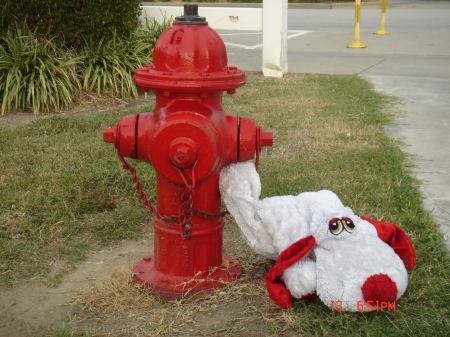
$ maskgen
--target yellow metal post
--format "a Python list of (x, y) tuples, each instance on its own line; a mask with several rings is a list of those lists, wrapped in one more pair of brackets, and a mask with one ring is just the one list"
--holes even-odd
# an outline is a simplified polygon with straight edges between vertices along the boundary
[(389, 32), (385, 30), (386, 15), (387, 1), (388, 0), (382, 0), (381, 13), (380, 25), (380, 29), (379, 30), (375, 32), (375, 34), (386, 35), (386, 34), (390, 34)]
[(352, 48), (365, 48), (365, 45), (360, 42), (360, 20), (361, 4), (361, 0), (355, 0), (355, 17), (354, 38), (354, 42), (347, 47)]

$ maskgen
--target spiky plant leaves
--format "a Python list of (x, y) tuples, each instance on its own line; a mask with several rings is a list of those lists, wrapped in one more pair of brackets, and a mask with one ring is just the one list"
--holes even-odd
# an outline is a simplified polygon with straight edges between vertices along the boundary
[(0, 91), (1, 105), (0, 109), (2, 116), (12, 109), (23, 110), (30, 109), (36, 114), (53, 108), (58, 110), (73, 103), (79, 93), (80, 85), (77, 74), (77, 66), (81, 59), (72, 55), (70, 51), (60, 49), (50, 40), (41, 38), (27, 28), (14, 27), (1, 37), (0, 50)]
[(142, 23), (137, 30), (135, 36), (139, 41), (142, 41), (146, 47), (145, 51), (148, 56), (152, 57), (153, 53), (153, 49), (156, 42), (160, 35), (168, 28), (169, 28), (173, 21), (173, 16), (167, 17), (164, 14), (162, 22), (157, 21), (155, 18), (150, 18), (146, 15)]
[(85, 40), (83, 63), (83, 72), (82, 87), (86, 92), (106, 93), (119, 96), (124, 98), (131, 97), (137, 97), (138, 93), (137, 87), (132, 80), (132, 75), (135, 69), (151, 63), (153, 50), (156, 41), (163, 31), (167, 29), (173, 21), (172, 17), (168, 18), (164, 17), (162, 22), (159, 22), (153, 18), (150, 19), (146, 17), (144, 23), (140, 25), (136, 31), (126, 36), (118, 36), (115, 32), (110, 39), (103, 38), (97, 43), (90, 39)]
[(82, 87), (85, 92), (95, 92), (99, 94), (106, 93), (119, 96), (124, 98), (133, 97), (137, 97), (138, 93), (137, 87), (132, 80), (132, 75), (134, 70), (151, 62), (151, 59), (146, 51), (148, 47), (144, 42), (136, 38), (136, 32), (130, 36), (122, 37), (115, 35), (110, 39), (102, 39), (97, 43), (90, 39), (85, 41), (84, 54), (82, 58), (84, 71), (83, 72)]

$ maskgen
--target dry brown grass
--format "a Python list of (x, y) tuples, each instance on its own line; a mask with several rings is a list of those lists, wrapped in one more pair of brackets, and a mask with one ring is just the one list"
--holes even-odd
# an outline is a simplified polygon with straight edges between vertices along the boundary
[(254, 336), (266, 336), (270, 331), (289, 334), (289, 330), (295, 326), (295, 320), (291, 311), (282, 311), (271, 302), (267, 295), (264, 283), (264, 274), (270, 266), (268, 261), (254, 254), (247, 250), (243, 265), (244, 272), (240, 279), (218, 290), (211, 297), (201, 300), (192, 300), (187, 297), (177, 301), (164, 301), (150, 294), (132, 281), (132, 266), (123, 266), (116, 269), (109, 275), (97, 281), (93, 287), (83, 290), (73, 301), (75, 316), (72, 323), (80, 328), (86, 325), (95, 336), (242, 336), (250, 334)]

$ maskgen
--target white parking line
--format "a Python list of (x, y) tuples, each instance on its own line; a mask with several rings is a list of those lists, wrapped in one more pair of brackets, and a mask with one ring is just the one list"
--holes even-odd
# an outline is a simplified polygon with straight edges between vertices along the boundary
[(253, 46), (249, 46), (245, 45), (237, 44), (229, 42), (225, 42), (224, 41), (225, 45), (230, 46), (241, 48), (248, 50), (255, 49), (263, 46), (261, 45), (263, 44), (258, 44)]
[[(259, 44), (248, 46), (250, 45), (245, 45), (228, 42), (224, 42), (226, 46), (231, 46), (245, 49), (246, 50), (251, 50), (259, 48), (263, 46), (263, 43)], [(306, 31), (300, 30), (302, 31), (288, 31), (288, 36), (287, 38), (289, 39), (303, 35), (313, 32), (311, 31)], [(229, 33), (219, 34), (222, 36), (229, 36), (248, 35), (256, 35), (258, 34), (262, 35), (262, 32), (258, 32), (254, 33)]]
[(288, 38), (288, 39), (303, 35), (313, 32), (311, 31), (306, 31), (300, 30), (302, 31), (291, 31), (289, 32), (288, 30), (288, 34), (290, 33), (294, 33), (295, 34), (288, 35)]
[(245, 35), (255, 35), (262, 34), (262, 32), (260, 31), (258, 32), (253, 32), (237, 33), (221, 33), (218, 35), (223, 36), (228, 36)]

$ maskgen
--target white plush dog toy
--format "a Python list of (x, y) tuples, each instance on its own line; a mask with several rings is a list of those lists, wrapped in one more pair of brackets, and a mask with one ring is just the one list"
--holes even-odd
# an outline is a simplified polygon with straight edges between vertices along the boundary
[(318, 297), (328, 306), (337, 310), (359, 311), (370, 310), (366, 307), (381, 306), (395, 302), (406, 290), (408, 277), (406, 268), (413, 269), (415, 261), (415, 251), (406, 234), (398, 227), (391, 224), (356, 216), (350, 208), (344, 206), (336, 195), (331, 191), (305, 192), (295, 196), (276, 196), (260, 200), (261, 185), (259, 176), (253, 163), (247, 162), (228, 165), (222, 170), (220, 178), (220, 191), (230, 214), (235, 218), (244, 239), (254, 251), (268, 258), (278, 260), (266, 275), (266, 285), (271, 299), (282, 308), (290, 308), (292, 304), (292, 297), (299, 299), (310, 299)]

